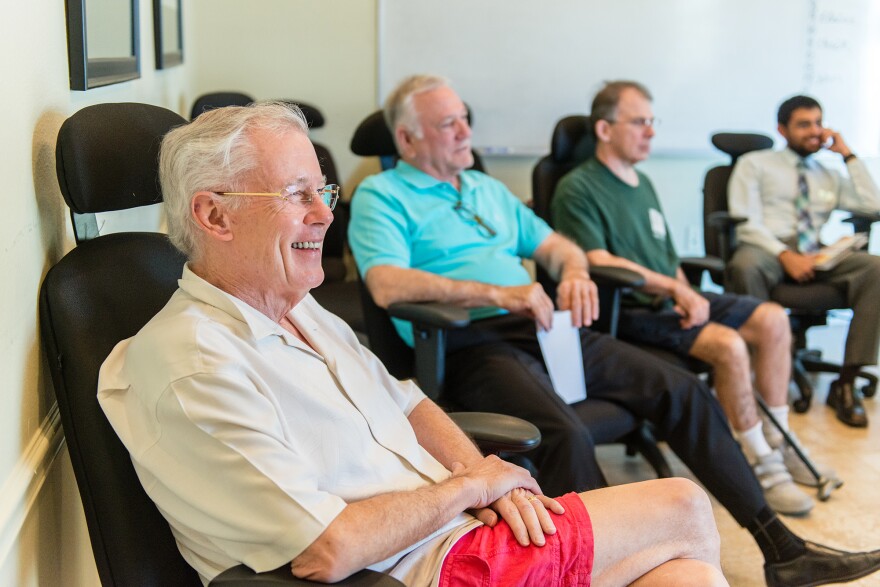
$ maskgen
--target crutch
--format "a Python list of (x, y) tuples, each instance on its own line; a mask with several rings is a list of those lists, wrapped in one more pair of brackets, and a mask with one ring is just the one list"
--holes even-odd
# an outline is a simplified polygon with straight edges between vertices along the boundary
[(756, 400), (759, 406), (769, 420), (777, 429), (781, 434), (786, 442), (794, 451), (797, 456), (805, 465), (809, 471), (817, 481), (817, 496), (820, 501), (827, 501), (830, 497), (832, 492), (843, 485), (843, 481), (836, 477), (825, 477), (819, 472), (813, 463), (796, 442), (794, 442), (788, 431), (784, 429), (771, 412), (761, 396), (755, 393)]

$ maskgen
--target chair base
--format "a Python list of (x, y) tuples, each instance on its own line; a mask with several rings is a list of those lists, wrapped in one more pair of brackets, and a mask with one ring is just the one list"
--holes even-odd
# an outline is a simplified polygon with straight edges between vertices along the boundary
[[(794, 355), (792, 367), (792, 376), (800, 393), (801, 397), (794, 401), (793, 407), (797, 413), (804, 413), (809, 409), (814, 395), (814, 387), (809, 377), (809, 373), (823, 373), (840, 374), (842, 366), (824, 361), (821, 357), (821, 351), (814, 349), (800, 349)], [(873, 374), (866, 371), (860, 371), (857, 376), (867, 381), (860, 389), (864, 397), (873, 397), (876, 393), (878, 378)]]

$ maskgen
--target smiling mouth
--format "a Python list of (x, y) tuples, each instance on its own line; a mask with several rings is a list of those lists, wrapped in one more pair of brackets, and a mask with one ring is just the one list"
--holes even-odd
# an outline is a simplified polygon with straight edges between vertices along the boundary
[(319, 250), (321, 247), (321, 241), (304, 241), (302, 242), (296, 242), (291, 245), (292, 248), (297, 249)]

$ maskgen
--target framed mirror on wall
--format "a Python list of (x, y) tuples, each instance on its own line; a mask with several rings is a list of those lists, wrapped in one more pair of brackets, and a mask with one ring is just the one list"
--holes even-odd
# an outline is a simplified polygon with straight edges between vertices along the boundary
[(74, 90), (85, 90), (140, 78), (138, 8), (138, 0), (66, 0), (67, 14), (70, 87)]
[(183, 62), (182, 29), (182, 0), (153, 0), (154, 33), (156, 64), (156, 69), (162, 69), (178, 65)]

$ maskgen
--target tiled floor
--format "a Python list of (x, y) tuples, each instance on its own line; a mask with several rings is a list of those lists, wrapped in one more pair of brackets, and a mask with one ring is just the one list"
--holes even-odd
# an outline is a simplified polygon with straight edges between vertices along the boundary
[[(839, 422), (824, 402), (831, 376), (822, 375), (817, 381), (817, 395), (810, 410), (804, 414), (792, 414), (790, 423), (816, 460), (835, 468), (844, 485), (825, 502), (817, 502), (812, 512), (805, 518), (781, 517), (801, 537), (835, 547), (851, 550), (867, 550), (880, 548), (880, 396), (866, 401), (870, 423), (868, 429), (853, 429)], [(722, 567), (732, 587), (758, 587), (764, 585), (761, 554), (748, 532), (740, 527), (727, 512), (713, 499), (716, 520), (722, 539)], [(620, 446), (600, 447), (599, 456), (607, 476), (612, 484), (652, 478), (652, 471), (640, 458), (626, 458)], [(821, 341), (836, 347), (845, 332), (845, 327), (824, 329)], [(664, 447), (676, 473), (693, 479), (688, 470)], [(880, 573), (849, 584), (867, 587), (880, 585)], [(835, 355), (833, 349), (825, 355)]]

